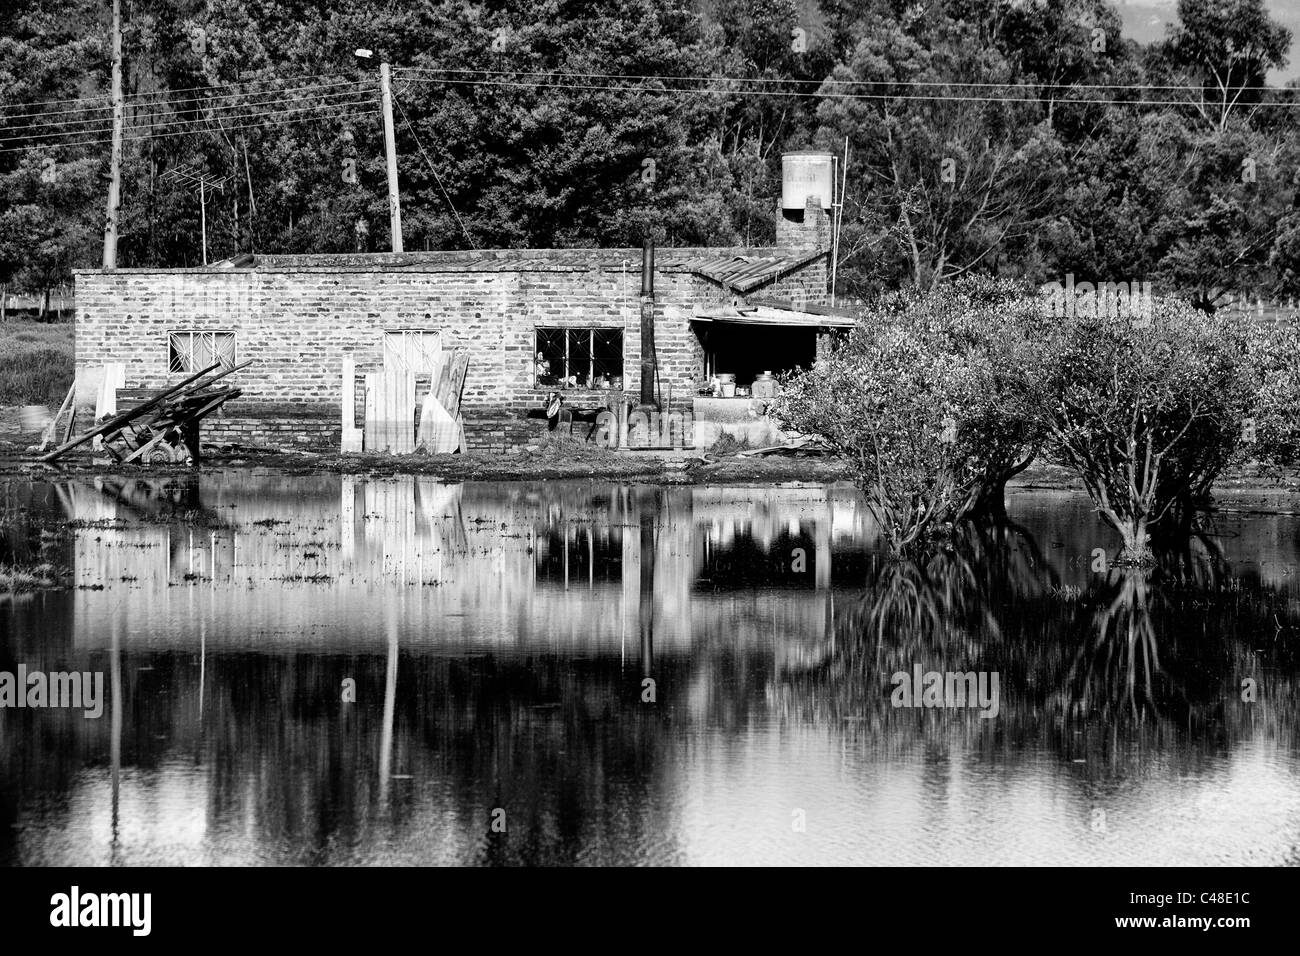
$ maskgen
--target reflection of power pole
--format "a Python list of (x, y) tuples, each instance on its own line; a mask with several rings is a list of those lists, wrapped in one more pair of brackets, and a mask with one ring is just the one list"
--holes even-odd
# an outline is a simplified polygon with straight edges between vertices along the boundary
[(656, 554), (655, 541), (655, 523), (659, 506), (658, 495), (651, 498), (643, 498), (638, 502), (639, 512), (640, 579), (639, 600), (639, 621), (640, 627), (642, 675), (646, 678), (652, 677), (653, 666), (655, 567)]
[(381, 810), (386, 810), (391, 776), (395, 703), (398, 663), (398, 628), (394, 609), (390, 606), (385, 611), (387, 638), (387, 655), (385, 673), (385, 693), (383, 707), (379, 763), (379, 794)]
[(206, 201), (210, 190), (224, 191), (224, 186), (232, 177), (213, 177), (189, 165), (171, 170), (164, 174), (164, 178), (171, 179), (189, 187), (199, 195), (201, 208), (202, 260), (204, 265), (208, 264), (206, 233)]

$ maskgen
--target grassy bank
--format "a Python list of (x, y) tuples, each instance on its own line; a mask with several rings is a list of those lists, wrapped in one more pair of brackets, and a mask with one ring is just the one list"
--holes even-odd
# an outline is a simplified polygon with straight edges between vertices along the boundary
[(44, 404), (57, 407), (63, 400), (74, 376), (74, 327), (71, 322), (53, 323), (38, 322), (28, 319), (8, 319), (0, 328), (0, 405)]
[(59, 586), (59, 576), (55, 568), (49, 564), (41, 564), (26, 568), (0, 566), (0, 592), (20, 592), (51, 589)]

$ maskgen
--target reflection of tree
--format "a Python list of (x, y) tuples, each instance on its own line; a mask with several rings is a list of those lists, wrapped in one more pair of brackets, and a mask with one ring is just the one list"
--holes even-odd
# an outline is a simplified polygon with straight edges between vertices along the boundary
[(1093, 638), (1078, 647), (1058, 693), (1059, 706), (1082, 715), (1094, 713), (1106, 720), (1125, 705), (1134, 715), (1143, 709), (1159, 712), (1158, 695), (1164, 697), (1166, 691), (1182, 693), (1160, 664), (1158, 643), (1149, 608), (1149, 574), (1139, 570), (1116, 571), (1119, 581), (1114, 596), (1095, 611), (1093, 618)]
[(983, 527), (967, 524), (956, 528), (948, 546), (921, 561), (880, 559), (875, 562), (862, 595), (835, 617), (835, 651), (818, 670), (787, 675), (782, 692), (784, 709), (800, 711), (808, 719), (866, 719), (877, 725), (897, 720), (887, 699), (891, 676), (920, 664), (927, 670), (995, 670), (1014, 650), (1007, 645), (1026, 624), (1028, 610), (1046, 599), (1059, 579), (1030, 534), (1013, 524)]
[[(1034, 737), (1073, 756), (1079, 748), (1115, 746), (1109, 734), (1095, 735), (1097, 728), (1131, 727), (1141, 741), (1160, 734), (1191, 735), (1208, 746), (1223, 747), (1224, 736), (1247, 737), (1265, 720), (1281, 738), (1294, 739), (1300, 714), (1294, 700), (1298, 625), (1285, 594), (1231, 577), (1219, 550), (1209, 538), (1184, 543), (1178, 550), (1161, 553), (1153, 569), (1116, 571), (1075, 595), (1057, 586), (1058, 578), (1029, 537), (1010, 529), (966, 531), (946, 550), (923, 562), (891, 561), (876, 565), (858, 601), (836, 615), (834, 652), (819, 669), (784, 674), (777, 690), (783, 715), (886, 733), (885, 739), (944, 738), (965, 733), (966, 719), (953, 715), (926, 722), (907, 709), (894, 710), (889, 700), (891, 675), (920, 666), (926, 671), (998, 671), (1001, 685), (1001, 714), (994, 723), (1023, 739)], [(1241, 702), (1242, 679), (1256, 680), (1264, 707)]]
[[(1110, 722), (1149, 721), (1181, 727), (1247, 720), (1253, 716), (1237, 707), (1241, 678), (1261, 679), (1266, 668), (1257, 651), (1265, 634), (1276, 637), (1287, 614), (1287, 596), (1235, 578), (1218, 545), (1207, 535), (1195, 535), (1157, 553), (1151, 569), (1117, 569), (1089, 593), (1095, 608), (1067, 626), (1068, 660), (1048, 707), (1069, 718), (1094, 717)], [(1271, 712), (1293, 696), (1289, 693), (1272, 701)], [(1291, 656), (1290, 672), (1294, 672), (1294, 647), (1276, 649)]]
[(1041, 598), (1058, 580), (1031, 535), (1013, 525), (982, 527), (964, 525), (956, 530), (949, 546), (924, 561), (887, 560), (879, 563), (861, 599), (849, 612), (847, 628), (873, 643), (876, 666), (891, 666), (905, 660), (908, 667), (917, 653), (935, 653), (947, 657), (957, 641), (968, 658), (979, 655), (985, 642), (999, 642), (1004, 630), (1002, 617), (1015, 616), (1020, 603)]

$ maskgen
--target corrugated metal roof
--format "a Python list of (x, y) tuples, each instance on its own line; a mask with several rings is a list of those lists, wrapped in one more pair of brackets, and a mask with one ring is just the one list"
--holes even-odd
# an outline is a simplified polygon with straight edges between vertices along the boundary
[(750, 306), (769, 308), (779, 310), (800, 311), (823, 316), (849, 319), (848, 324), (853, 324), (859, 311), (851, 308), (835, 307), (829, 305), (811, 304), (796, 305), (792, 301), (767, 298), (752, 298), (748, 300)]
[(821, 311), (803, 310), (785, 307), (751, 305), (745, 306), (698, 307), (691, 317), (692, 321), (717, 322), (736, 324), (824, 328), (847, 328), (855, 325), (855, 320), (849, 316), (831, 314)]
[(784, 254), (757, 256), (737, 255), (704, 256), (685, 258), (672, 258), (665, 256), (655, 264), (663, 271), (683, 271), (693, 273), (718, 282), (735, 292), (744, 293), (777, 279), (827, 254), (821, 250), (801, 255)]

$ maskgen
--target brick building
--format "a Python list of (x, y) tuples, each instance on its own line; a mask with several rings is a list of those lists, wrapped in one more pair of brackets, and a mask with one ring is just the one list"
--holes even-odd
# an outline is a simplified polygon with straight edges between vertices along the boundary
[[(461, 406), (470, 447), (509, 448), (528, 441), (545, 424), (529, 417), (557, 389), (573, 407), (600, 406), (619, 390), (637, 396), (641, 361), (640, 305), (642, 249), (556, 249), (311, 255), (255, 255), (200, 269), (81, 270), (76, 273), (76, 361), (80, 401), (94, 391), (97, 372), (107, 363), (123, 363), (127, 388), (161, 388), (214, 361), (256, 363), (235, 375), (244, 395), (225, 414), (205, 421), (204, 440), (336, 448), (340, 438), (344, 358), (355, 363), (358, 408), (365, 399), (359, 378), (397, 358), (418, 368), (422, 354), (462, 348), (469, 357)], [(830, 219), (815, 195), (801, 209), (778, 211), (776, 248), (659, 248), (654, 267), (656, 396), (672, 410), (693, 410), (697, 393), (714, 373), (731, 372), (743, 386), (760, 371), (779, 371), (810, 362), (829, 330), (850, 320), (826, 308)]]

